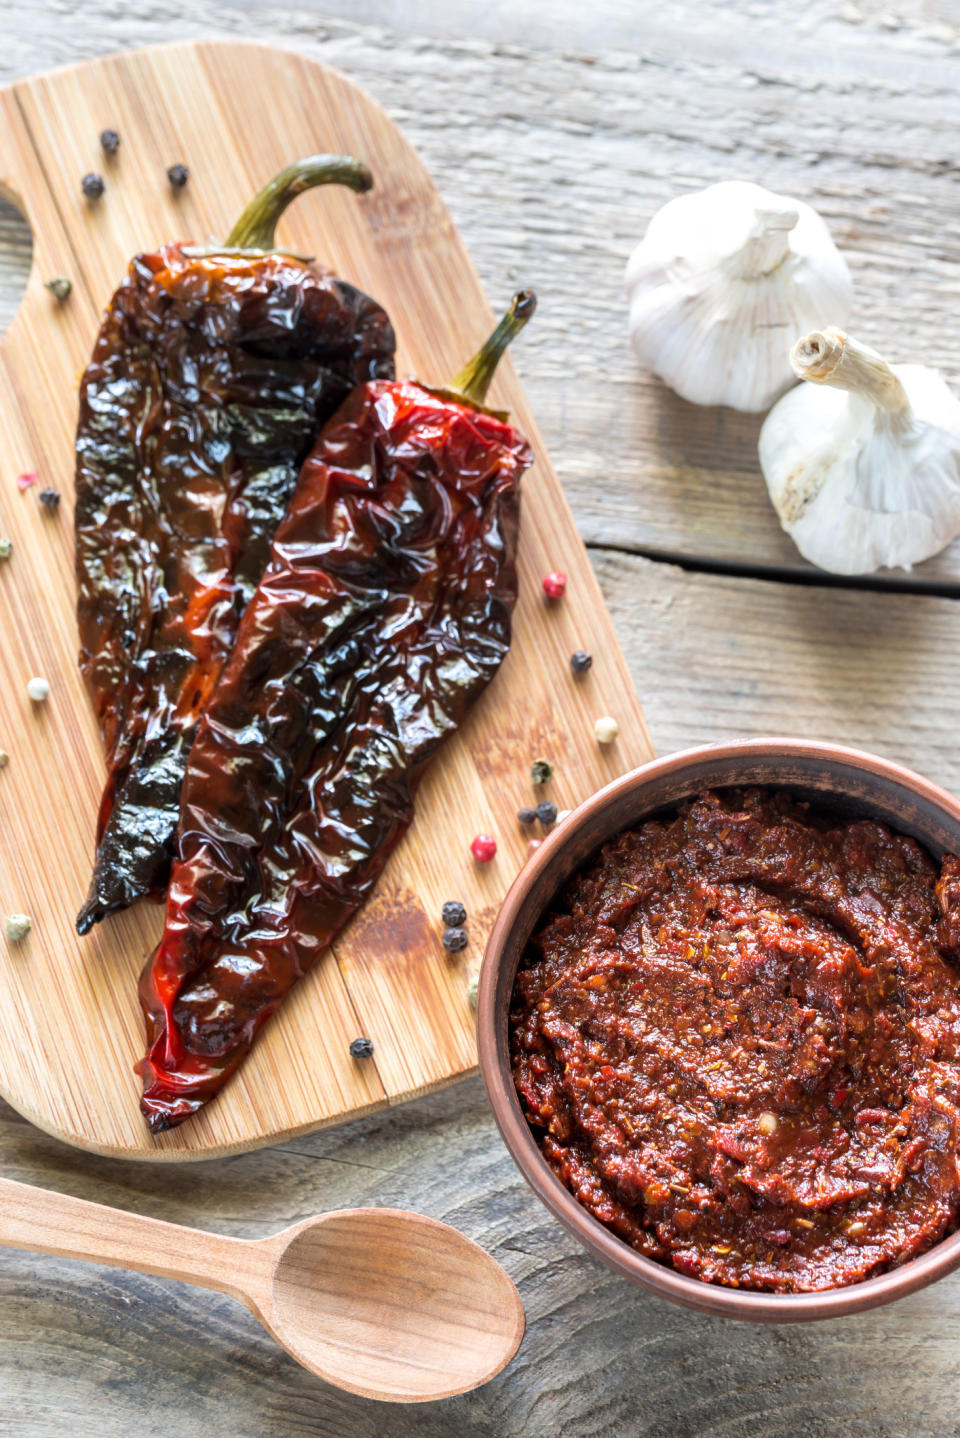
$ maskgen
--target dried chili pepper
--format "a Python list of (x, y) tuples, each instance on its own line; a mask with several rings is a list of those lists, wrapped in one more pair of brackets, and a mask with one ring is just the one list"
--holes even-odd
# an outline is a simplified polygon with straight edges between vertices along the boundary
[(394, 336), (384, 309), (352, 286), (274, 247), (274, 227), (289, 202), (306, 188), (333, 181), (362, 192), (372, 184), (367, 168), (347, 157), (313, 156), (284, 170), (249, 206), (222, 248), (196, 248), (177, 243), (136, 257), (108, 309), (83, 381), (76, 446), (76, 532), (81, 666), (90, 686), (107, 753), (108, 779), (99, 816), (96, 860), (90, 892), (76, 924), (79, 932), (163, 884), (172, 852), (182, 775), (197, 721), (235, 637), (241, 613), (262, 576), (274, 530), (285, 510), (299, 467), (322, 424), (359, 382), (393, 375)]
[(177, 860), (173, 864), (163, 939), (143, 975), (140, 994), (149, 1030), (141, 1108), (155, 1133), (182, 1121), (216, 1094), (244, 1058), (261, 1026), (364, 901), (412, 819), (414, 794), (431, 754), (457, 728), (508, 652), (516, 587), (515, 554), (519, 512), (518, 481), (533, 457), (523, 437), (482, 404), (497, 359), (534, 310), (533, 296), (522, 293), (479, 354), (444, 392), (411, 381), (374, 381), (358, 389), (328, 425), (304, 466), (286, 516), (275, 534), (270, 565), (241, 622), (237, 642), (198, 730), (184, 780)]

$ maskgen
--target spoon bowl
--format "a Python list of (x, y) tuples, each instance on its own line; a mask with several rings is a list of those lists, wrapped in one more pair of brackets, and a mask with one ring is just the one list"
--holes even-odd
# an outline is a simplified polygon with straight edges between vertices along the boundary
[(0, 1178), (0, 1245), (98, 1262), (172, 1278), (226, 1293), (244, 1303), (297, 1362), (329, 1383), (365, 1397), (396, 1402), (426, 1402), (466, 1392), (488, 1381), (504, 1368), (517, 1351), (524, 1332), (524, 1312), (517, 1289), (499, 1264), (474, 1242), (444, 1223), (407, 1211), (388, 1209), (341, 1210), (306, 1220), (266, 1239), (250, 1241), (220, 1236), (151, 1219)]
[(408, 1402), (445, 1398), (482, 1384), (499, 1372), (514, 1354), (523, 1334), (524, 1318), (519, 1296), (508, 1276), (483, 1249), (443, 1223), (404, 1210), (370, 1209), (333, 1212), (289, 1230), (273, 1274), (271, 1327), (278, 1340), (297, 1361), (339, 1387), (368, 1396)]

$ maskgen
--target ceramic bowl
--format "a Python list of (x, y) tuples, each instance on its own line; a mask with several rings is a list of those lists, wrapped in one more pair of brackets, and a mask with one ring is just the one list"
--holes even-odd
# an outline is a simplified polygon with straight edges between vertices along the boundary
[(508, 1048), (508, 1011), (516, 973), (527, 944), (560, 889), (610, 837), (708, 788), (750, 784), (783, 787), (844, 818), (871, 817), (917, 839), (934, 857), (960, 850), (960, 801), (928, 780), (888, 760), (831, 744), (774, 738), (707, 746), (670, 755), (623, 776), (588, 799), (555, 829), (524, 867), (507, 896), (488, 942), (478, 990), (477, 1021), (481, 1072), (500, 1132), (523, 1176), (550, 1211), (595, 1256), (632, 1283), (701, 1312), (748, 1320), (786, 1322), (836, 1317), (865, 1310), (916, 1291), (960, 1266), (960, 1231), (904, 1265), (854, 1285), (804, 1295), (751, 1292), (707, 1283), (681, 1274), (634, 1251), (583, 1208), (552, 1173), (521, 1110), (511, 1075)]

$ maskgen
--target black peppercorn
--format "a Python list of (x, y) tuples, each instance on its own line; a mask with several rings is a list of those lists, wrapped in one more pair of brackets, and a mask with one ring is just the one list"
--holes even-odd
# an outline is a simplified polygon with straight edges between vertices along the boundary
[(453, 926), (445, 928), (442, 937), (442, 942), (445, 949), (452, 953), (461, 951), (467, 946), (468, 940), (467, 932), (463, 927)]
[(359, 1037), (350, 1042), (349, 1048), (349, 1052), (352, 1057), (356, 1059), (367, 1059), (372, 1058), (374, 1051), (374, 1046), (372, 1040), (366, 1037)]
[(449, 901), (443, 904), (441, 913), (444, 925), (448, 928), (454, 928), (459, 927), (466, 923), (467, 913), (465, 906), (459, 901)]
[(167, 177), (169, 182), (174, 189), (181, 189), (187, 184), (189, 177), (189, 169), (180, 162), (169, 167), (167, 171)]
[(84, 176), (81, 182), (82, 192), (87, 199), (96, 201), (101, 198), (106, 188), (103, 178), (98, 174), (91, 172)]
[(530, 775), (532, 782), (536, 785), (542, 785), (548, 783), (552, 777), (553, 773), (553, 765), (546, 759), (542, 758), (538, 758), (531, 764)]
[(108, 156), (115, 156), (120, 146), (120, 136), (114, 129), (104, 129), (100, 134), (100, 144), (103, 150)]
[(591, 668), (593, 660), (591, 654), (582, 650), (578, 650), (571, 655), (570, 664), (572, 671), (576, 674), (582, 674), (587, 672)]
[(519, 809), (517, 813), (518, 821), (523, 825), (528, 825), (533, 823), (536, 818), (536, 812), (533, 808), (525, 806)]
[(48, 487), (46, 487), (38, 492), (38, 501), (44, 508), (50, 511), (54, 511), (58, 508), (61, 496), (58, 490)]
[(556, 805), (548, 801), (543, 801), (536, 806), (536, 817), (543, 826), (548, 827), (556, 822), (558, 810)]

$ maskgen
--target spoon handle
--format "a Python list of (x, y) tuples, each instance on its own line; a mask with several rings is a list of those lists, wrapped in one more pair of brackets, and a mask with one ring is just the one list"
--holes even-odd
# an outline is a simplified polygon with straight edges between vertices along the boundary
[(123, 1211), (0, 1177), (0, 1246), (95, 1262), (174, 1279), (223, 1292), (255, 1307), (252, 1295), (256, 1293), (273, 1260), (264, 1244), (216, 1235)]

